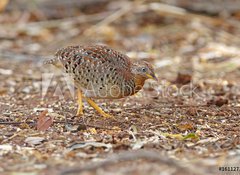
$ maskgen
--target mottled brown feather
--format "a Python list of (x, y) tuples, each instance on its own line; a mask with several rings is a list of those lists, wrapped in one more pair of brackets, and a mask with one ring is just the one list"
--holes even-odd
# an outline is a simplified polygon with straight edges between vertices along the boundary
[[(134, 75), (131, 70), (133, 65), (129, 57), (106, 46), (100, 45), (90, 45), (88, 46), (70, 46), (61, 49), (56, 52), (54, 59), (50, 60), (51, 64), (58, 65), (56, 64), (60, 62), (65, 72), (73, 78), (75, 85), (83, 91), (85, 96), (95, 98), (120, 98), (131, 95), (135, 93), (140, 90), (143, 85), (146, 78), (137, 79)], [(136, 85), (138, 87), (136, 90)]]

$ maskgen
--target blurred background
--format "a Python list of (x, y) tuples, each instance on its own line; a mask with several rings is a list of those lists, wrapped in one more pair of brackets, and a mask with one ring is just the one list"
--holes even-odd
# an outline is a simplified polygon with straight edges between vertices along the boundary
[[(203, 73), (208, 72), (208, 76), (214, 75), (226, 68), (228, 72), (239, 66), (239, 61), (236, 61), (236, 57), (239, 58), (239, 45), (240, 41), (239, 37), (240, 19), (240, 2), (237, 0), (182, 0), (178, 1), (174, 0), (164, 0), (160, 1), (148, 0), (122, 1), (100, 0), (35, 0), (31, 1), (25, 0), (1, 0), (0, 5), (1, 14), (0, 17), (0, 58), (40, 60), (42, 56), (51, 56), (60, 48), (68, 45), (100, 43), (106, 44), (116, 49), (124, 52), (134, 59), (145, 59), (154, 63), (159, 72), (160, 78), (175, 79), (176, 75), (179, 71), (192, 73), (195, 69)], [(224, 64), (219, 64), (199, 65), (200, 62), (219, 62), (223, 63), (224, 60)], [(191, 77), (187, 78), (184, 75), (181, 80), (185, 78), (187, 83)], [(202, 75), (195, 72), (197, 77)], [(214, 70), (208, 67), (215, 66)]]
[[(0, 147), (0, 173), (6, 170), (13, 171), (15, 175), (19, 170), (45, 174), (54, 174), (58, 170), (65, 170), (65, 167), (83, 165), (101, 160), (109, 153), (135, 149), (154, 149), (162, 153), (165, 159), (169, 156), (177, 161), (172, 167), (160, 162), (151, 164), (147, 161), (135, 161), (115, 165), (107, 168), (115, 175), (117, 167), (121, 175), (131, 172), (138, 174), (158, 174), (162, 172), (166, 174), (190, 174), (195, 170), (197, 174), (217, 174), (219, 165), (233, 165), (239, 162), (240, 129), (239, 125), (240, 99), (240, 0), (86, 0), (0, 0), (0, 143), (9, 145)], [(106, 44), (115, 49), (127, 54), (133, 60), (146, 60), (154, 65), (159, 81), (152, 86), (149, 81), (139, 94), (144, 93), (146, 98), (135, 96), (127, 98), (123, 102), (117, 100), (110, 104), (101, 103), (104, 109), (117, 117), (119, 121), (103, 121), (96, 115), (92, 109), (88, 108), (83, 122), (73, 116), (77, 108), (76, 102), (68, 95), (63, 100), (53, 95), (57, 84), (65, 81), (59, 77), (55, 77), (52, 81), (46, 98), (42, 98), (42, 77), (45, 72), (53, 72), (52, 68), (47, 67), (41, 63), (48, 58), (52, 57), (57, 50), (67, 45)], [(42, 134), (37, 131), (35, 125), (45, 108), (55, 114), (54, 125), (50, 127), (47, 133)], [(69, 145), (77, 140), (83, 141), (94, 140), (97, 144), (75, 150), (66, 151)], [(175, 90), (189, 84), (193, 84), (196, 94), (178, 94)], [(73, 124), (81, 126), (75, 131), (63, 126), (67, 119)], [(167, 94), (162, 94), (164, 87), (172, 87)], [(157, 91), (158, 96), (147, 96)], [(181, 167), (193, 168), (188, 172)], [(81, 123), (92, 125), (84, 128)], [(98, 174), (107, 174), (105, 169)], [(41, 137), (31, 140), (33, 136)], [(67, 91), (63, 85), (63, 92)]]

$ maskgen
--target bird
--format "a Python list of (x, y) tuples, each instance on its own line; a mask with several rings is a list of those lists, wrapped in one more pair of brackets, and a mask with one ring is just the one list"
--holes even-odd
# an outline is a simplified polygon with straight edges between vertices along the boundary
[(153, 67), (151, 64), (145, 61), (132, 61), (127, 55), (113, 49), (106, 45), (92, 44), (94, 45), (82, 45), (68, 46), (58, 50), (52, 59), (45, 61), (45, 64), (51, 64), (60, 69), (69, 76), (70, 76), (77, 90), (78, 101), (78, 107), (76, 116), (83, 116), (83, 99), (85, 99), (88, 103), (92, 107), (105, 118), (115, 118), (107, 113), (98, 106), (92, 99), (118, 99), (133, 95), (141, 90), (146, 80), (149, 79), (157, 80)]

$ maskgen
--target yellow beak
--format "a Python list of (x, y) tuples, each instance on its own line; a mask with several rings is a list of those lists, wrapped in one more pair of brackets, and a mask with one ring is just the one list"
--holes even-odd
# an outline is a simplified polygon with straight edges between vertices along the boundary
[(158, 81), (157, 76), (156, 78), (155, 74), (150, 75), (152, 74), (146, 74), (147, 77), (156, 81)]

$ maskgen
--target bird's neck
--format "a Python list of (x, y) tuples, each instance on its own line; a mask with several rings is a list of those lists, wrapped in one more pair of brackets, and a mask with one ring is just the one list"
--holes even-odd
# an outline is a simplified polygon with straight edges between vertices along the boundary
[(134, 81), (135, 83), (135, 88), (136, 92), (137, 92), (142, 89), (143, 86), (145, 82), (146, 78), (140, 75), (135, 75)]

